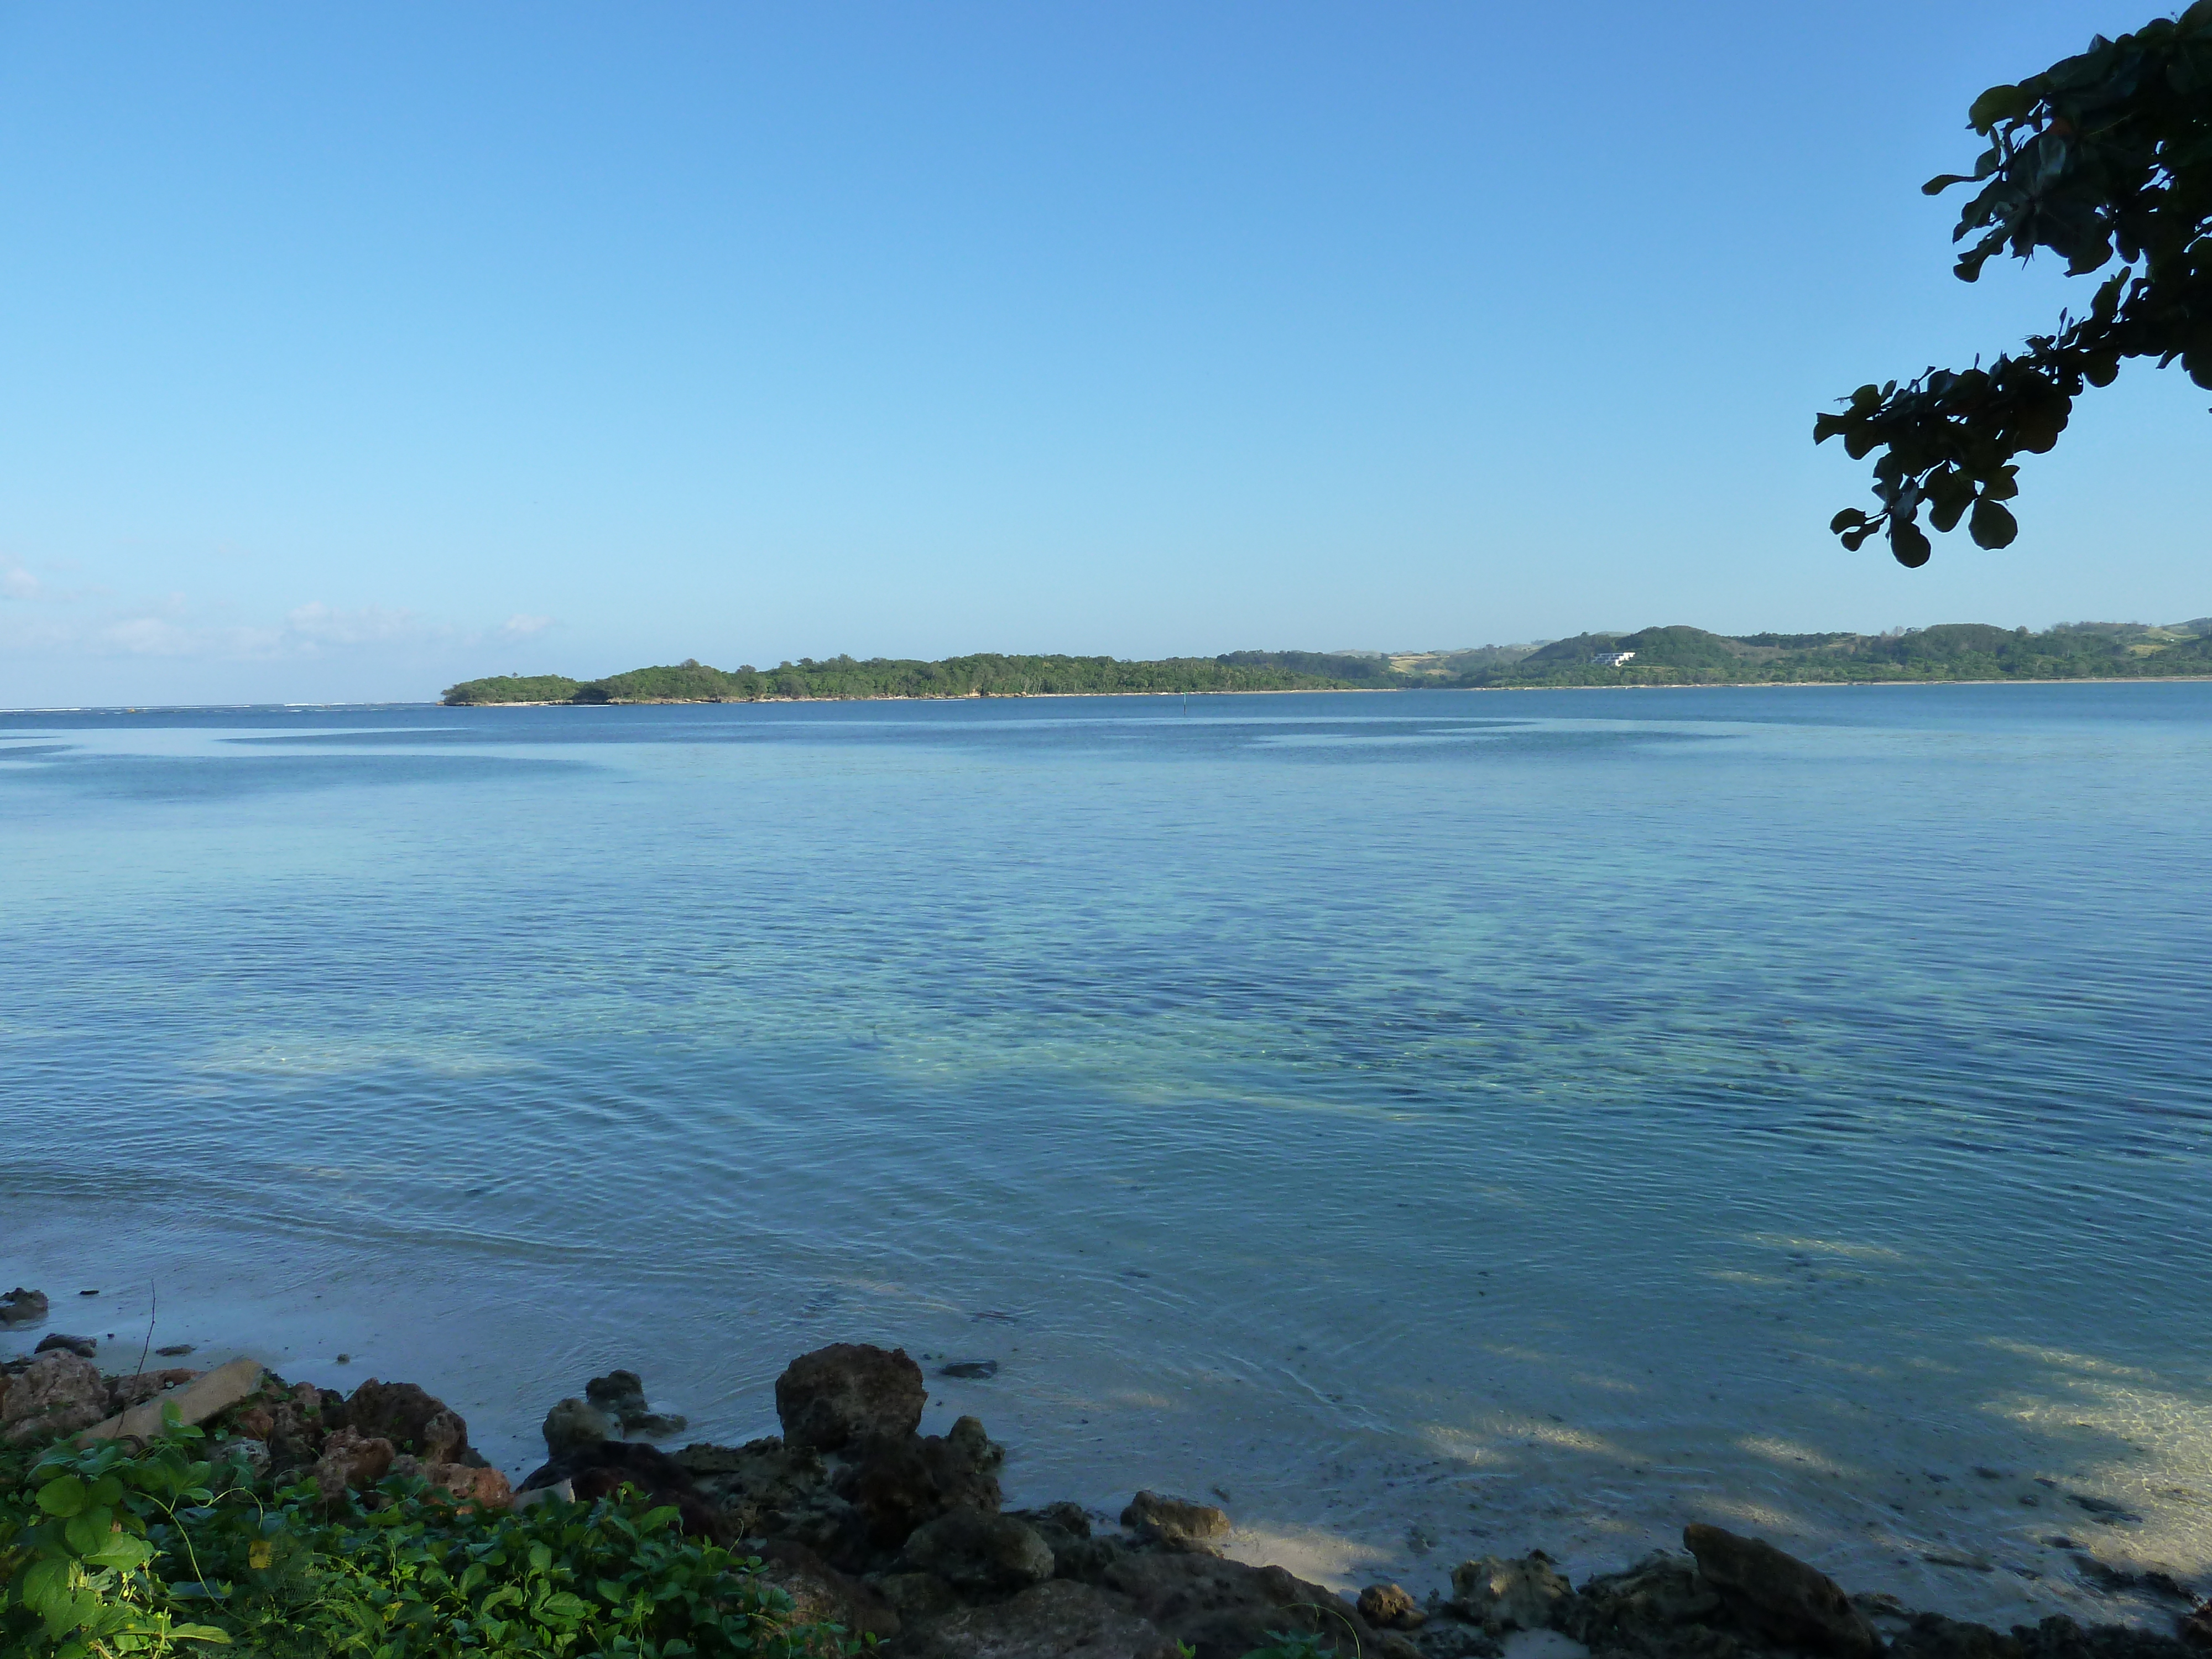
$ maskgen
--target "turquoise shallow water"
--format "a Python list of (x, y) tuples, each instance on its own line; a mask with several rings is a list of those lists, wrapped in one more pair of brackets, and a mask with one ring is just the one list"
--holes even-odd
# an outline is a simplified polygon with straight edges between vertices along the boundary
[[(2076, 1554), (2212, 1577), (2212, 684), (1358, 695), (649, 708), (270, 710), (1, 715), (0, 1278), (103, 1296), (58, 1305), (57, 1326), (246, 1348), (333, 1387), (375, 1373), (432, 1385), (519, 1472), (547, 1403), (618, 1363), (714, 1437), (772, 1427), (768, 1383), (793, 1352), (843, 1338), (1002, 1364), (989, 1382), (945, 1382), (933, 1415), (974, 1410), (1013, 1448), (1014, 1495), (1115, 1503), (1138, 1484), (1229, 1492), (1246, 1547), (1346, 1580), (1387, 1570), (1422, 1590), (1468, 1553), (1543, 1546), (1581, 1565), (1613, 1565), (1699, 1516), (1768, 1531), (1864, 1587), (1984, 1613), (2096, 1605)], [(2070, 1494), (2112, 1499), (2138, 1520), (2098, 1522)]]

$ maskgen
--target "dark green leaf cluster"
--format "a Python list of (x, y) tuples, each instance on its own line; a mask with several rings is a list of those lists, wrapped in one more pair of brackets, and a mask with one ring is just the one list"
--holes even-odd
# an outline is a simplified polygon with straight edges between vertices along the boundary
[(797, 1623), (788, 1596), (726, 1550), (680, 1534), (674, 1508), (647, 1508), (631, 1495), (586, 1504), (543, 1503), (523, 1513), (455, 1508), (446, 1494), (402, 1476), (329, 1510), (312, 1481), (282, 1490), (256, 1489), (244, 1466), (202, 1458), (198, 1431), (172, 1425), (167, 1435), (139, 1450), (112, 1442), (52, 1449), (35, 1467), (0, 1470), (0, 1650), (29, 1659), (105, 1659), (112, 1655), (165, 1656), (227, 1646), (276, 1659), (456, 1659), (462, 1655), (671, 1659), (744, 1655), (766, 1659), (850, 1654), (859, 1650), (833, 1628)]
[(1971, 107), (1970, 125), (1990, 142), (1971, 175), (1942, 174), (1923, 187), (1931, 195), (1961, 183), (1982, 185), (1963, 211), (1954, 240), (1976, 240), (1958, 258), (1957, 275), (1971, 283), (2000, 251), (2027, 259), (2039, 247), (2064, 258), (2070, 276), (2120, 265), (2096, 290), (2087, 314), (2028, 340), (2023, 350), (1963, 371), (1929, 369), (1915, 380), (1860, 386), (1842, 411), (1816, 417), (1815, 442), (1839, 436), (1854, 459), (1875, 454), (1875, 513), (1847, 507), (1830, 526), (1853, 551), (1881, 532), (1901, 564), (1924, 565), (1932, 550), (1918, 514), (1943, 533), (1964, 521), (1978, 545), (1998, 549), (2014, 539), (2017, 457), (2053, 448), (2084, 386), (2108, 386), (2126, 358), (2178, 359), (2197, 385), (2212, 389), (2212, 0), (2198, 0), (2180, 15), (2092, 47), (2021, 83), (1989, 89)]

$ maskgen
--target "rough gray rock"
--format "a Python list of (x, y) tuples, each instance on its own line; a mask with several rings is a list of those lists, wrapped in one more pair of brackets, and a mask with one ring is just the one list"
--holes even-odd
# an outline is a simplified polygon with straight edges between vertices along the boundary
[(944, 1438), (977, 1473), (993, 1474), (1005, 1463), (1006, 1453), (1004, 1447), (990, 1440), (980, 1419), (972, 1415), (963, 1415), (957, 1419)]
[(318, 1462), (328, 1433), (345, 1425), (343, 1401), (333, 1413), (319, 1390), (305, 1382), (288, 1388), (272, 1376), (262, 1390), (264, 1405), (240, 1414), (235, 1420), (241, 1430), (268, 1441), (274, 1470), (279, 1474)]
[(1134, 1610), (1170, 1638), (1191, 1646), (1198, 1659), (1237, 1659), (1268, 1644), (1273, 1632), (1310, 1632), (1345, 1651), (1387, 1659), (1420, 1659), (1420, 1650), (1401, 1635), (1377, 1631), (1349, 1604), (1322, 1586), (1299, 1579), (1279, 1566), (1255, 1567), (1202, 1553), (1167, 1549), (1122, 1553), (1109, 1561), (1096, 1576), (1097, 1586), (1127, 1598)]
[(910, 1570), (934, 1574), (957, 1590), (969, 1594), (1000, 1594), (1018, 1590), (1053, 1577), (1056, 1564), (1053, 1550), (1036, 1531), (1012, 1516), (955, 1508), (916, 1529), (905, 1541), (902, 1564)]
[(988, 1439), (976, 1419), (964, 1416), (944, 1437), (908, 1436), (899, 1441), (871, 1445), (836, 1476), (834, 1491), (854, 1508), (875, 1549), (895, 1552), (917, 1528), (955, 1509), (996, 1514), (1003, 1499), (996, 1472), (1004, 1461), (1004, 1450)]
[(1066, 1577), (1084, 1577), (1080, 1565), (1091, 1559), (1091, 1529), (1089, 1516), (1077, 1504), (1060, 1502), (1035, 1509), (1014, 1512), (1014, 1517), (1031, 1528), (1053, 1552), (1058, 1575)]
[(1411, 1637), (1415, 1646), (1425, 1659), (1502, 1659), (1504, 1649), (1501, 1642), (1478, 1626), (1450, 1618), (1433, 1619)]
[(2208, 1600), (2180, 1620), (2179, 1626), (2179, 1638), (2184, 1644), (2199, 1650), (2212, 1650), (2212, 1600)]
[(999, 1605), (972, 1608), (937, 1619), (902, 1640), (894, 1650), (903, 1659), (1176, 1659), (1175, 1642), (1118, 1598), (1088, 1586), (1061, 1580), (1039, 1584)]
[(2012, 1634), (2020, 1644), (2026, 1659), (2202, 1659), (2202, 1650), (2187, 1646), (2177, 1638), (2136, 1629), (2109, 1625), (2085, 1628), (2063, 1615), (2051, 1615), (2035, 1626), (2014, 1626)]
[(641, 1376), (635, 1372), (619, 1369), (602, 1376), (592, 1377), (586, 1386), (585, 1397), (588, 1403), (619, 1423), (632, 1415), (643, 1415), (647, 1408)]
[(1395, 1583), (1370, 1584), (1361, 1590), (1356, 1604), (1360, 1615), (1379, 1629), (1415, 1630), (1426, 1621), (1426, 1615), (1411, 1594)]
[(842, 1571), (860, 1571), (872, 1565), (867, 1528), (851, 1504), (831, 1490), (828, 1468), (820, 1455), (809, 1448), (793, 1446), (777, 1437), (765, 1437), (734, 1449), (699, 1443), (675, 1453), (672, 1461), (690, 1473), (703, 1497), (726, 1516), (732, 1531), (739, 1536), (781, 1539), (800, 1544)]
[(703, 1494), (733, 1512), (752, 1510), (750, 1518), (739, 1515), (739, 1531), (747, 1535), (781, 1534), (781, 1518), (787, 1513), (815, 1505), (828, 1492), (829, 1472), (820, 1455), (809, 1449), (792, 1446), (778, 1437), (765, 1437), (734, 1448), (699, 1443), (672, 1454), (672, 1461), (690, 1472)]
[(559, 1401), (549, 1412), (541, 1427), (550, 1458), (556, 1459), (581, 1446), (615, 1437), (615, 1425), (595, 1407), (572, 1396)]
[(33, 1352), (66, 1352), (87, 1359), (96, 1358), (98, 1341), (93, 1337), (54, 1333), (42, 1338)]
[(414, 1455), (425, 1462), (465, 1462), (469, 1450), (465, 1420), (441, 1401), (412, 1383), (384, 1383), (373, 1377), (362, 1382), (345, 1401), (346, 1423), (363, 1437), (391, 1440), (396, 1450)]
[(54, 1439), (94, 1425), (107, 1417), (108, 1387), (94, 1364), (74, 1353), (62, 1350), (41, 1355), (12, 1381), (0, 1406), (0, 1436), (11, 1444), (24, 1445)]
[(919, 1365), (901, 1349), (887, 1351), (872, 1345), (836, 1344), (799, 1357), (778, 1377), (775, 1388), (777, 1411), (786, 1441), (825, 1452), (852, 1445), (894, 1442), (916, 1431), (927, 1399), (927, 1385)]
[(1520, 1559), (1486, 1557), (1468, 1560), (1449, 1573), (1454, 1601), (1465, 1616), (1492, 1632), (1548, 1629), (1565, 1609), (1573, 1593), (1569, 1582), (1557, 1571), (1548, 1556), (1539, 1551)]
[(1936, 1613), (1914, 1614), (1908, 1627), (1898, 1634), (1889, 1650), (1898, 1659), (2021, 1659), (2022, 1647), (2018, 1638), (1978, 1624), (1954, 1620)]
[(0, 1297), (0, 1326), (13, 1326), (34, 1323), (47, 1317), (50, 1299), (43, 1292), (18, 1286)]
[(1174, 1549), (1209, 1550), (1231, 1530), (1230, 1518), (1219, 1508), (1149, 1491), (1139, 1491), (1121, 1513), (1121, 1524), (1144, 1540), (1158, 1542)]
[(1684, 1529), (1684, 1542), (1697, 1559), (1699, 1573), (1747, 1622), (1773, 1641), (1814, 1653), (1835, 1655), (1839, 1659), (1873, 1659), (1883, 1648), (1879, 1635), (1833, 1580), (1761, 1540), (1747, 1538), (1710, 1525), (1692, 1522)]
[(918, 1571), (884, 1573), (872, 1581), (878, 1594), (897, 1612), (902, 1620), (911, 1623), (932, 1619), (956, 1610), (963, 1604), (952, 1588), (933, 1574)]
[(833, 1567), (806, 1548), (787, 1542), (771, 1541), (760, 1551), (764, 1577), (783, 1588), (793, 1600), (797, 1621), (834, 1624), (842, 1626), (849, 1636), (884, 1642), (898, 1635), (903, 1623), (900, 1612), (875, 1588)]
[(1014, 1511), (1015, 1516), (1037, 1530), (1051, 1542), (1049, 1530), (1055, 1530), (1066, 1535), (1070, 1541), (1089, 1540), (1092, 1534), (1090, 1516), (1081, 1506), (1074, 1503), (1061, 1501), (1035, 1509)]
[(363, 1436), (349, 1428), (330, 1432), (312, 1472), (323, 1504), (328, 1509), (340, 1506), (348, 1490), (366, 1490), (390, 1473), (397, 1452), (388, 1437)]
[(586, 1401), (620, 1425), (623, 1432), (652, 1439), (680, 1431), (689, 1425), (685, 1417), (650, 1411), (639, 1374), (619, 1369), (604, 1376), (592, 1378), (586, 1384)]
[(1652, 1656), (1706, 1652), (1729, 1640), (1715, 1633), (1716, 1622), (1732, 1630), (1735, 1622), (1724, 1608), (1719, 1594), (1702, 1579), (1691, 1557), (1656, 1551), (1624, 1572), (1593, 1577), (1556, 1614), (1558, 1628), (1595, 1650)]
[(1122, 1557), (1148, 1547), (1136, 1546), (1116, 1535), (1067, 1541), (1065, 1535), (1040, 1531), (1054, 1550), (1056, 1576), (1086, 1583), (1101, 1583), (1106, 1570)]

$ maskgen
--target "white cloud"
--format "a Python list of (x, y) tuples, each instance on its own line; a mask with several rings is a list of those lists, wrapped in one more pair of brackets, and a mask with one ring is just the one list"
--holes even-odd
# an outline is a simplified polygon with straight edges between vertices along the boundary
[(123, 653), (143, 655), (167, 655), (191, 654), (195, 642), (192, 632), (163, 618), (143, 617), (108, 623), (94, 635), (98, 642)]
[(345, 609), (316, 599), (293, 606), (274, 619), (240, 615), (235, 605), (198, 603), (178, 592), (118, 605), (112, 593), (96, 587), (58, 591), (13, 557), (0, 554), (0, 601), (38, 601), (35, 609), (0, 605), (0, 648), (94, 658), (146, 658), (240, 662), (297, 661), (354, 654), (369, 656), (466, 648), (531, 639), (555, 624), (551, 617), (516, 611), (502, 623), (461, 627), (404, 608), (369, 605)]
[(161, 601), (74, 616), (57, 614), (48, 606), (40, 616), (0, 613), (0, 645), (73, 654), (194, 659), (241, 661), (308, 659), (362, 647), (438, 646), (465, 639), (459, 630), (405, 611), (372, 606), (344, 611), (318, 601), (294, 607), (274, 625), (207, 617), (181, 595), (169, 595)]
[(342, 611), (315, 600), (286, 612), (283, 631), (291, 643), (309, 652), (322, 647), (419, 641), (450, 635), (452, 629), (428, 623), (412, 611), (372, 606)]

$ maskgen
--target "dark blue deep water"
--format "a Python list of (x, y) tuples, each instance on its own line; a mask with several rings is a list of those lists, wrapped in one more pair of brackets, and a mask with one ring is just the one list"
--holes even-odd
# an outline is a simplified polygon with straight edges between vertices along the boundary
[[(1796, 1542), (1859, 1587), (1989, 1613), (2091, 1601), (2061, 1534), (2116, 1562), (2212, 1567), (2212, 684), (2162, 684), (460, 710), (422, 707), (0, 715), (0, 1278), (53, 1291), (58, 1315), (133, 1361), (146, 1339), (249, 1351), (331, 1387), (375, 1373), (432, 1386), (520, 1473), (545, 1405), (619, 1364), (712, 1438), (772, 1428), (768, 1383), (794, 1352), (845, 1338), (1001, 1364), (989, 1381), (944, 1382), (932, 1421), (973, 1410), (1012, 1449), (1012, 1496), (1114, 1504), (1137, 1485), (1227, 1492), (1247, 1547), (1346, 1580), (1387, 1570), (1422, 1590), (1465, 1554), (1541, 1545), (1581, 1565), (1619, 1563), (1699, 1515)], [(2096, 1522), (2074, 1493), (2117, 1500), (2137, 1522)]]

